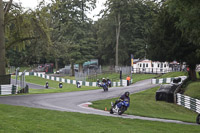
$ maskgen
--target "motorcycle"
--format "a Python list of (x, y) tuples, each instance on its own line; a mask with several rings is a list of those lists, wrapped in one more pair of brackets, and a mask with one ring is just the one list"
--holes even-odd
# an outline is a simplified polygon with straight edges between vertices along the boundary
[(108, 87), (107, 87), (106, 83), (102, 83), (102, 86), (104, 91), (108, 91)]
[(104, 91), (108, 91), (108, 87), (107, 87), (106, 83), (101, 82), (103, 83), (100, 84), (99, 82), (98, 86), (103, 88)]
[(129, 103), (127, 99), (126, 99), (122, 101), (121, 101), (115, 105), (111, 102), (111, 105), (110, 114), (117, 113), (115, 114), (121, 115), (128, 109), (129, 105)]
[(107, 86), (110, 87), (111, 87), (111, 81), (109, 79), (107, 82)]
[(59, 83), (59, 88), (63, 88), (63, 84), (61, 83)]

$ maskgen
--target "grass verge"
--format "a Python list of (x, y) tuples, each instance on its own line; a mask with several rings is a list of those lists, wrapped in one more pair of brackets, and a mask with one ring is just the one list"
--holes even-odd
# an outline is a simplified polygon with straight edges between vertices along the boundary
[(188, 76), (188, 73), (186, 72), (171, 72), (164, 74), (158, 78), (168, 78), (173, 77), (184, 76)]
[(153, 74), (134, 74), (132, 75), (133, 83), (137, 83), (135, 82), (141, 81), (147, 79), (155, 78), (157, 75)]
[[(130, 103), (131, 104), (127, 111), (125, 112), (126, 114), (142, 116), (158, 118), (170, 119), (196, 123), (196, 119), (197, 113), (191, 111), (185, 108), (172, 103), (169, 103), (161, 101), (155, 101), (155, 94), (156, 90), (160, 87), (156, 87), (139, 93), (133, 94), (130, 97), (131, 100)], [(91, 105), (92, 107), (100, 109), (105, 109), (105, 107), (110, 108), (110, 102), (112, 101), (114, 102), (116, 98), (112, 99), (110, 99), (98, 101), (93, 102), (93, 105)]]
[[(87, 81), (92, 82), (96, 82), (98, 78), (100, 80), (103, 78), (108, 78), (113, 82), (119, 82), (120, 78), (120, 74), (118, 73), (106, 73), (108, 74), (95, 75), (97, 76), (89, 77), (88, 76)], [(137, 82), (137, 81), (146, 79), (153, 78), (157, 76), (156, 74), (134, 74), (132, 75), (133, 81), (133, 82)], [(123, 74), (122, 77), (122, 79), (126, 80), (126, 77), (129, 75)], [(130, 74), (129, 76), (131, 76)]]
[(1, 107), (0, 114), (1, 112), (0, 119), (1, 120), (0, 127), (0, 132), (13, 133), (13, 132), (18, 133), (28, 132), (31, 133), (40, 132), (47, 133), (45, 132), (68, 133), (114, 133), (112, 132), (119, 133), (123, 132), (134, 133), (134, 132), (141, 133), (147, 132), (150, 133), (175, 133), (186, 132), (195, 133), (200, 131), (200, 127), (192, 125), (185, 125), (170, 123), (166, 123), (150, 121), (137, 120), (118, 118), (95, 115), (92, 115), (76, 113), (65, 112), (48, 110), (23, 107), (6, 105), (0, 105), (0, 109)]
[(49, 84), (49, 87), (54, 88), (56, 89), (31, 89), (30, 88), (29, 93), (33, 94), (46, 93), (54, 93), (65, 92), (80, 91), (89, 90), (100, 89), (97, 87), (91, 87), (85, 86), (81, 86), (81, 88), (77, 88), (76, 85), (71, 84), (63, 83), (63, 88), (59, 88), (58, 86), (59, 82), (57, 81), (50, 80), (39, 77), (33, 76), (26, 76), (25, 79), (26, 77), (26, 82), (32, 83), (44, 86), (47, 80)]
[[(58, 93), (63, 92), (80, 91), (89, 90), (100, 89), (102, 89), (98, 87), (82, 86), (80, 87), (82, 88), (77, 88), (76, 85), (71, 84), (63, 83), (63, 87), (61, 90), (58, 86), (59, 82), (57, 81), (50, 80), (39, 77), (33, 76), (26, 76), (26, 78), (25, 76), (26, 82), (32, 83), (44, 86), (47, 80), (49, 84), (49, 87), (54, 88), (56, 89), (31, 89), (30, 87), (29, 92), (29, 93), (33, 94), (48, 93)], [(134, 74), (133, 76), (133, 80), (134, 84), (135, 82), (147, 79), (148, 79), (156, 76), (152, 74)], [(12, 76), (12, 78), (15, 78), (15, 76)]]
[(187, 87), (183, 89), (185, 90), (184, 95), (185, 95), (198, 99), (200, 99), (200, 81), (194, 81), (196, 82), (191, 82), (186, 86)]

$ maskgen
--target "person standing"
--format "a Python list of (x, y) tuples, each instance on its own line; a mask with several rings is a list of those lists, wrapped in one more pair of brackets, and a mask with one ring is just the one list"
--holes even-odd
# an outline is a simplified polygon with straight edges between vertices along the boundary
[(130, 81), (131, 79), (129, 75), (128, 75), (126, 79), (127, 81), (127, 86), (131, 85), (130, 84)]

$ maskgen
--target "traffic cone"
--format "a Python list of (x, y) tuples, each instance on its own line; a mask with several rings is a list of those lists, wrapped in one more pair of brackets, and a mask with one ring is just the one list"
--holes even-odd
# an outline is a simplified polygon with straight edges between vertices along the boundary
[(105, 106), (105, 111), (107, 111), (107, 108)]

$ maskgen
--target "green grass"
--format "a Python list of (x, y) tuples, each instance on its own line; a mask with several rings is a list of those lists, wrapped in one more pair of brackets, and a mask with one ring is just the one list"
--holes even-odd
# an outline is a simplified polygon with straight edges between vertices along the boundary
[[(160, 87), (156, 87), (139, 93), (133, 94), (130, 97), (131, 101), (130, 102), (131, 105), (130, 106), (126, 112), (126, 114), (136, 115), (141, 116), (151, 117), (160, 118), (171, 119), (184, 121), (189, 122), (195, 122), (196, 120), (197, 113), (191, 111), (185, 108), (172, 103), (169, 103), (161, 101), (155, 101), (155, 96), (156, 90)], [(110, 102), (113, 101), (113, 102), (118, 98), (113, 98), (115, 99), (111, 99), (98, 101), (93, 102), (93, 105), (91, 105), (92, 107), (100, 109), (105, 109), (105, 107), (110, 108)]]
[(154, 78), (158, 75), (152, 74), (134, 74), (132, 75), (133, 83), (143, 80), (148, 79)]
[(164, 74), (158, 78), (168, 78), (173, 77), (184, 76), (188, 76), (188, 73), (186, 72), (171, 72)]
[(26, 81), (27, 82), (36, 84), (41, 85), (43, 85), (44, 86), (47, 80), (49, 84), (49, 87), (54, 88), (56, 89), (31, 89), (30, 88), (29, 93), (33, 94), (44, 93), (54, 93), (65, 92), (80, 91), (87, 90), (100, 89), (97, 87), (91, 87), (85, 86), (81, 86), (81, 88), (77, 88), (76, 85), (71, 84), (63, 83), (63, 88), (59, 88), (58, 86), (59, 82), (57, 81), (50, 80), (39, 77), (33, 76), (27, 76), (25, 77)]
[(150, 121), (137, 120), (118, 118), (94, 115), (75, 113), (56, 111), (23, 107), (6, 105), (0, 105), (0, 121), (1, 119), (0, 126), (0, 133), (22, 133), (26, 132), (31, 133), (50, 133), (48, 132), (57, 133), (119, 133), (123, 132), (134, 133), (177, 133), (183, 132), (188, 133), (196, 133), (200, 131), (200, 127), (193, 125), (185, 125), (170, 123), (166, 123)]
[[(81, 86), (81, 88), (77, 88), (76, 85), (71, 84), (63, 83), (63, 87), (61, 90), (58, 86), (59, 82), (57, 81), (50, 80), (39, 77), (33, 76), (27, 76), (25, 77), (26, 81), (27, 82), (32, 83), (44, 86), (47, 80), (49, 84), (49, 87), (54, 88), (56, 89), (31, 89), (30, 87), (29, 92), (29, 93), (33, 94), (46, 93), (56, 93), (63, 92), (80, 91), (86, 90), (101, 89), (97, 87), (95, 87)], [(134, 84), (135, 82), (151, 78), (156, 76), (152, 74), (134, 74), (133, 76), (133, 80)], [(12, 76), (13, 79), (15, 79), (15, 76)]]
[(196, 82), (191, 82), (186, 86), (188, 87), (184, 88), (185, 92), (184, 91), (184, 95), (187, 95), (194, 98), (199, 99), (200, 99), (200, 81), (194, 81)]
[(73, 76), (62, 76), (64, 77), (60, 77), (63, 78), (73, 80), (75, 80), (75, 77)]
[[(119, 79), (120, 77), (119, 73), (112, 73), (108, 74), (110, 73), (107, 74), (97, 75), (97, 77), (93, 77), (89, 79), (87, 79), (87, 81), (94, 82), (96, 82), (97, 79), (102, 80), (102, 78), (108, 78), (113, 82), (118, 82), (121, 80)], [(134, 82), (136, 82), (142, 80), (153, 78), (157, 76), (156, 74), (134, 74), (132, 75), (133, 81)], [(122, 75), (122, 79), (127, 79), (125, 78), (129, 75)], [(131, 76), (130, 74), (129, 76)]]

